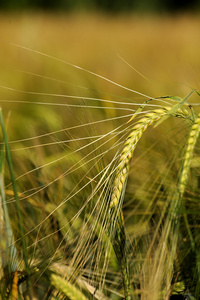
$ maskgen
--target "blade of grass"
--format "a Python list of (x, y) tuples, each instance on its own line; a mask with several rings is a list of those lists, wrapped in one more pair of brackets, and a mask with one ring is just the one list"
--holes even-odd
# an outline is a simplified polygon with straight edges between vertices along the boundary
[(151, 101), (154, 99), (149, 99), (145, 101), (136, 111), (133, 115), (128, 121), (127, 124), (133, 120), (143, 109), (146, 105), (147, 104), (149, 104), (147, 103)]
[[(169, 110), (167, 115), (166, 115), (156, 123), (155, 127), (156, 127), (162, 123), (164, 121), (170, 116), (173, 114), (175, 114), (178, 109), (182, 107), (182, 106), (187, 100), (196, 90), (192, 90), (184, 99), (174, 106)], [(169, 97), (167, 98), (174, 99), (174, 97), (173, 97)]]
[(2, 130), (5, 146), (6, 153), (9, 169), (12, 182), (13, 186), (13, 191), (15, 196), (16, 202), (17, 213), (19, 222), (19, 228), (21, 239), (23, 254), (24, 261), (27, 274), (27, 288), (28, 292), (30, 295), (31, 297), (30, 277), (30, 270), (28, 262), (28, 257), (27, 248), (24, 231), (22, 216), (20, 207), (19, 202), (18, 194), (17, 189), (15, 178), (13, 165), (8, 140), (5, 126), (3, 118), (2, 110), (0, 107), (0, 122)]
[[(19, 268), (19, 264), (17, 260), (17, 250), (14, 244), (14, 237), (11, 224), (6, 203), (5, 189), (4, 182), (4, 172), (5, 152), (5, 148), (4, 143), (1, 148), (0, 155), (0, 188), (2, 203), (3, 214), (3, 218), (5, 223), (5, 229), (6, 249), (6, 262), (3, 258), (4, 262), (2, 268), (7, 267), (9, 273), (13, 272)], [(1, 240), (3, 240), (3, 234), (2, 232)]]

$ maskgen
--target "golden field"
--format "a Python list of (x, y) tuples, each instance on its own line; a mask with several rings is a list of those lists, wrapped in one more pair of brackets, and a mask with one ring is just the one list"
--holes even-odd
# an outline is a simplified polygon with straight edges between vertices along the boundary
[[(151, 95), (178, 94), (184, 95), (191, 88), (199, 88), (199, 32), (200, 20), (199, 16), (188, 15), (160, 16), (126, 15), (122, 16), (88, 15), (81, 14), (73, 15), (24, 14), (17, 15), (1, 15), (0, 24), (2, 29), (1, 34), (1, 78), (6, 81), (7, 77), (3, 72), (5, 67), (8, 78), (14, 81), (15, 76), (8, 76), (9, 68), (14, 71), (18, 68), (28, 72), (40, 72), (45, 76), (51, 76), (75, 84), (72, 79), (83, 81), (86, 73), (77, 72), (74, 76), (74, 70), (61, 61), (65, 61), (90, 70), (128, 87)], [(21, 47), (26, 47), (54, 57), (61, 60), (60, 62), (41, 55), (41, 56), (11, 45), (9, 43), (17, 44)], [(99, 89), (108, 92), (106, 82), (96, 79)], [(149, 80), (144, 79), (135, 72), (131, 67), (135, 69)], [(23, 81), (28, 81), (21, 75), (15, 75)], [(88, 80), (95, 80), (91, 75)], [(123, 62), (124, 59), (130, 66)], [(108, 87), (109, 92), (113, 87)]]

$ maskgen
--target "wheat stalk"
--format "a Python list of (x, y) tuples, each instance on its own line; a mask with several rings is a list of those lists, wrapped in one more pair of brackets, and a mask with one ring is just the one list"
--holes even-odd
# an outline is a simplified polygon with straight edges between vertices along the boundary
[(116, 170), (115, 178), (113, 184), (113, 189), (111, 195), (110, 208), (111, 216), (115, 221), (116, 227), (115, 229), (115, 225), (111, 225), (114, 230), (114, 236), (113, 247), (119, 262), (120, 262), (123, 281), (124, 287), (125, 299), (127, 300), (131, 299), (131, 292), (130, 283), (129, 268), (127, 260), (126, 249), (126, 238), (123, 215), (121, 208), (122, 204), (127, 181), (130, 164), (135, 149), (138, 142), (141, 138), (146, 129), (154, 123), (158, 121), (163, 117), (167, 118), (167, 114), (170, 115), (186, 118), (188, 115), (187, 111), (183, 110), (178, 106), (177, 110), (170, 107), (163, 107), (163, 108), (152, 111), (148, 113), (135, 124), (125, 142), (119, 160), (118, 166)]
[[(176, 190), (174, 192), (170, 197), (170, 213), (167, 218), (160, 239), (159, 245), (157, 247), (156, 253), (154, 257), (154, 266), (151, 271), (154, 275), (150, 284), (151, 287), (157, 285), (156, 291), (158, 290), (158, 286), (164, 282), (166, 289), (170, 289), (170, 286), (172, 278), (172, 271), (174, 267), (174, 263), (177, 252), (177, 248), (179, 236), (180, 219), (182, 212), (182, 208), (184, 204), (183, 197), (188, 180), (191, 162), (193, 156), (194, 150), (200, 131), (200, 113), (191, 128), (187, 143), (183, 162)], [(184, 214), (186, 225), (190, 238), (193, 251), (195, 251), (195, 244), (187, 218), (186, 214)], [(163, 266), (166, 262), (166, 258), (168, 262), (167, 269), (167, 273), (163, 275)], [(171, 275), (169, 276), (168, 285), (166, 279), (165, 275)], [(167, 243), (169, 236), (171, 240), (170, 244)]]
[[(179, 179), (178, 188), (174, 196), (174, 200), (172, 203), (172, 213), (173, 218), (178, 224), (177, 219), (177, 212), (179, 211), (181, 204), (182, 206), (182, 202), (181, 200), (183, 197), (188, 180), (189, 172), (190, 170), (191, 160), (193, 156), (194, 150), (200, 131), (200, 114), (199, 114), (194, 123), (191, 129), (187, 143), (184, 159), (182, 168)], [(193, 249), (195, 248), (191, 232), (189, 228), (189, 226), (187, 226), (191, 241)], [(185, 215), (186, 226), (187, 224), (187, 219)]]
[[(113, 190), (111, 196), (111, 201), (110, 205), (111, 211), (115, 208), (122, 205), (123, 195), (126, 185), (130, 164), (132, 157), (137, 144), (145, 130), (156, 121), (158, 121), (161, 117), (167, 113), (168, 109), (162, 108), (164, 109), (158, 109), (147, 114), (142, 118), (138, 121), (125, 141), (124, 146), (119, 159), (119, 162), (114, 181), (113, 186)], [(124, 287), (125, 299), (127, 300), (131, 299), (130, 278), (129, 273), (129, 269), (125, 247), (126, 242), (126, 238), (124, 224), (123, 214), (121, 209), (117, 209), (118, 211), (116, 218), (116, 227), (113, 245), (114, 250), (119, 261), (121, 266), (121, 270), (123, 281)]]
[[(178, 241), (178, 233), (180, 225), (180, 218), (183, 206), (184, 206), (183, 196), (185, 191), (188, 180), (191, 162), (194, 153), (194, 149), (200, 132), (200, 113), (192, 126), (188, 139), (186, 147), (184, 159), (182, 169), (180, 175), (178, 184), (178, 188), (174, 195), (172, 199), (171, 206), (172, 216), (169, 228), (173, 230), (171, 250), (172, 256), (172, 264), (175, 257)], [(188, 221), (187, 216), (188, 215), (184, 214), (184, 217), (189, 236), (190, 237), (191, 245), (194, 252), (195, 250), (195, 244)], [(197, 290), (198, 288), (198, 283), (197, 285)]]
[[(178, 203), (176, 203), (177, 208), (176, 209), (177, 211), (180, 206), (184, 206), (184, 202), (180, 200), (182, 200), (186, 187), (188, 180), (190, 170), (191, 162), (194, 153), (194, 149), (200, 132), (200, 114), (199, 114), (194, 123), (191, 129), (187, 143), (183, 165), (179, 180), (179, 196)], [(186, 213), (183, 214), (183, 215), (190, 240), (193, 251), (196, 252), (195, 249), (199, 246), (195, 245), (197, 243), (196, 242), (191, 231), (191, 229), (188, 223), (188, 219)], [(195, 290), (196, 295), (199, 295), (200, 268), (197, 268), (197, 277), (196, 292)], [(196, 264), (199, 265), (198, 260), (198, 254), (196, 257)], [(179, 226), (180, 226), (178, 222), (177, 228)]]

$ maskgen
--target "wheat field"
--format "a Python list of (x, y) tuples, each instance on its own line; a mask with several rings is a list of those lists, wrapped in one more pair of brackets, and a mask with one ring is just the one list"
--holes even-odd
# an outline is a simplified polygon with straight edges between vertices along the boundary
[(199, 299), (200, 272), (199, 237), (199, 181), (200, 153), (199, 134), (200, 128), (199, 43), (199, 17), (190, 15), (158, 16), (126, 15), (116, 16), (77, 14), (66, 15), (23, 13), (1, 15), (0, 91), (0, 112), (1, 134), (0, 171), (1, 206), (0, 247), (1, 251), (0, 292), (1, 299), (72, 299), (151, 300), (169, 299), (174, 295), (183, 295), (184, 299)]

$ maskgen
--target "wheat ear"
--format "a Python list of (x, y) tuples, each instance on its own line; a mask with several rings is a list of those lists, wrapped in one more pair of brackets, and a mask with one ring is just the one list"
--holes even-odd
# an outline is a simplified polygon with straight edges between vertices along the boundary
[(167, 113), (168, 109), (162, 108), (164, 109), (158, 109), (147, 114), (136, 123), (131, 132), (125, 141), (124, 146), (119, 159), (119, 163), (116, 171), (111, 198), (110, 206), (111, 212), (115, 215), (117, 210), (117, 215), (113, 218), (116, 222), (115, 234), (113, 243), (113, 247), (118, 260), (120, 263), (123, 282), (125, 299), (127, 300), (131, 300), (130, 276), (129, 275), (129, 266), (127, 261), (126, 248), (126, 238), (124, 222), (122, 210), (120, 209), (123, 200), (123, 196), (125, 189), (129, 170), (130, 162), (137, 144), (145, 130), (156, 121), (158, 121), (161, 117)]
[[(193, 156), (194, 150), (197, 140), (199, 136), (200, 130), (200, 114), (199, 114), (194, 123), (191, 129), (188, 140), (186, 149), (185, 154), (182, 170), (181, 174), (180, 174), (178, 190), (179, 192), (179, 198), (180, 200), (183, 196), (188, 180), (191, 162), (191, 160)], [(190, 228), (188, 222), (186, 215), (184, 213), (184, 217), (185, 221), (188, 231), (190, 237), (191, 243), (193, 250), (195, 247), (195, 245)], [(179, 206), (181, 205), (181, 201), (179, 200), (180, 203), (178, 204), (177, 202), (177, 206)]]
[(137, 124), (133, 127), (131, 132), (127, 138), (124, 144), (124, 146), (120, 156), (118, 165), (115, 176), (111, 198), (110, 208), (112, 208), (117, 207), (125, 185), (129, 170), (130, 162), (133, 156), (134, 151), (138, 142), (145, 131), (148, 127), (165, 115), (166, 115), (170, 108), (166, 107), (168, 108), (163, 108), (152, 111), (148, 113), (136, 123)]
[(180, 117), (187, 118), (188, 114), (186, 111), (179, 108), (171, 113), (172, 109), (171, 107), (163, 107), (163, 108), (152, 111), (148, 113), (136, 123), (131, 132), (125, 141), (124, 146), (119, 159), (118, 167), (117, 167), (111, 195), (110, 207), (111, 217), (115, 221), (116, 225), (111, 224), (114, 229), (114, 236), (113, 247), (116, 255), (121, 266), (121, 271), (123, 280), (125, 297), (126, 300), (130, 300), (131, 298), (130, 278), (129, 273), (129, 268), (127, 260), (126, 249), (126, 238), (123, 215), (121, 208), (129, 170), (130, 163), (133, 156), (134, 151), (138, 142), (147, 128), (168, 114), (173, 115)]
[(56, 287), (56, 289), (60, 291), (71, 300), (86, 300), (89, 298), (86, 298), (84, 294), (73, 285), (66, 280), (60, 276), (55, 274), (52, 274), (51, 277), (51, 284)]
[[(191, 128), (191, 129), (187, 143), (181, 172), (180, 173), (177, 189), (174, 194), (172, 198), (170, 209), (171, 213), (172, 213), (171, 218), (166, 226), (165, 240), (172, 232), (172, 240), (170, 248), (171, 248), (170, 252), (171, 256), (171, 268), (173, 268), (176, 254), (176, 251), (178, 243), (180, 223), (180, 219), (183, 209), (184, 202), (183, 197), (186, 187), (188, 180), (191, 162), (194, 153), (194, 149), (200, 132), (200, 114), (199, 114)], [(192, 249), (195, 250), (195, 244), (189, 224), (188, 225), (187, 215), (183, 214), (190, 239), (191, 243)], [(162, 252), (163, 251), (163, 245), (162, 247)], [(163, 255), (161, 253), (160, 257)]]
[(188, 140), (184, 160), (183, 166), (181, 174), (179, 181), (179, 192), (181, 197), (183, 196), (188, 179), (189, 172), (191, 163), (191, 160), (193, 156), (194, 148), (196, 144), (200, 131), (200, 114), (199, 114), (195, 121), (195, 122), (191, 129)]

